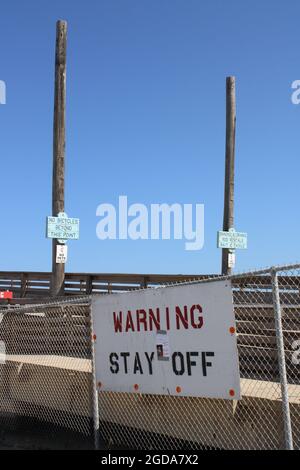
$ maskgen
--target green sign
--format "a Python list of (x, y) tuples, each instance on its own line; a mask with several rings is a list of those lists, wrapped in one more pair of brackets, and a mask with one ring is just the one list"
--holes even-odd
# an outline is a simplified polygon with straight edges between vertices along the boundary
[(67, 214), (63, 213), (59, 213), (57, 217), (48, 216), (46, 223), (46, 238), (58, 239), (60, 242), (64, 242), (66, 240), (75, 240), (79, 239), (79, 218), (71, 218), (67, 217)]
[(236, 232), (234, 228), (230, 228), (228, 232), (224, 231), (218, 231), (217, 244), (218, 248), (235, 249), (247, 249), (247, 233), (241, 232)]

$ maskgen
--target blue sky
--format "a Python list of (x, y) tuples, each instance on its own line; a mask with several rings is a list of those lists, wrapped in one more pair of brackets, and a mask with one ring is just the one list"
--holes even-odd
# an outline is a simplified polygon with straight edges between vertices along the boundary
[[(249, 250), (237, 252), (236, 271), (299, 260), (298, 251), (300, 229), (298, 193), (300, 174), (300, 107), (291, 103), (291, 82), (300, 78), (299, 27), (300, 4), (296, 1), (180, 0), (101, 0), (71, 1), (3, 0), (1, 4), (0, 27), (0, 77), (7, 85), (7, 105), (0, 105), (1, 183), (1, 270), (49, 270), (51, 266), (51, 242), (45, 238), (45, 217), (51, 213), (52, 139), (55, 23), (58, 18), (68, 20), (66, 192), (66, 213), (81, 220), (81, 240), (69, 242), (68, 271), (171, 273), (219, 273), (221, 253), (216, 246), (216, 232), (222, 227), (223, 206), (225, 127), (225, 79), (227, 75), (236, 75), (237, 99), (236, 183), (235, 228), (248, 233)], [(116, 204), (121, 194), (127, 195), (130, 203), (205, 203), (205, 245), (201, 251), (184, 251), (184, 241), (98, 240), (96, 236), (96, 207), (103, 202)]]

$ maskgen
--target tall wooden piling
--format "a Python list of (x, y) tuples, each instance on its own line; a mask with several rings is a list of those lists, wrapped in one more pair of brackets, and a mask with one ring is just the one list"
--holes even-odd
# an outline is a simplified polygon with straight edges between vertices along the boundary
[[(64, 212), (65, 187), (65, 118), (66, 96), (66, 54), (67, 32), (67, 22), (59, 20), (56, 25), (56, 41), (55, 64), (55, 86), (54, 109), (53, 146), (53, 169), (52, 192), (52, 215), (57, 216), (59, 212)], [(63, 295), (64, 291), (64, 287), (65, 265), (56, 263), (56, 248), (59, 243), (56, 239), (53, 239), (52, 246), (52, 265), (51, 296)]]
[[(223, 231), (228, 231), (229, 229), (234, 227), (234, 176), (235, 154), (235, 143), (236, 121), (236, 108), (235, 85), (235, 77), (231, 76), (226, 78), (226, 140), (225, 163), (225, 177), (224, 200)], [(222, 274), (228, 275), (232, 273), (232, 269), (229, 265), (229, 253), (228, 249), (222, 249)]]

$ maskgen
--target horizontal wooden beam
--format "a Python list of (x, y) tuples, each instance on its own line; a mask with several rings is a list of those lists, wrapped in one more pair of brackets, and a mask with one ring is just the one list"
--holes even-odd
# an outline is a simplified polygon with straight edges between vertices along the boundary
[[(72, 295), (80, 295), (105, 292), (116, 292), (161, 285), (175, 284), (179, 282), (210, 279), (221, 277), (217, 274), (149, 274), (123, 273), (66, 273), (65, 278), (65, 294), (69, 296)], [(38, 296), (48, 297), (50, 293), (51, 272), (46, 272), (1, 271), (0, 272), (0, 290), (11, 290), (17, 298), (32, 298)], [(271, 277), (268, 275), (253, 275), (240, 276), (232, 278), (234, 299), (236, 304), (244, 303), (247, 298), (249, 300), (253, 298), (254, 303), (258, 303), (257, 291), (263, 297), (265, 303), (271, 295)], [(296, 296), (297, 298), (300, 287), (300, 276), (279, 276), (278, 279), (280, 289), (288, 292), (291, 304)], [(288, 298), (285, 292), (285, 299), (289, 299)]]

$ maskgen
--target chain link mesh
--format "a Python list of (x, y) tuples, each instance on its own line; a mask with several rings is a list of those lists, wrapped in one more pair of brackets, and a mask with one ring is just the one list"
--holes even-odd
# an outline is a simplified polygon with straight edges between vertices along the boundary
[(288, 388), (289, 405), (290, 411), (292, 432), (294, 444), (294, 448), (299, 449), (300, 447), (300, 356), (300, 268), (288, 270), (277, 271), (279, 288), (280, 304), (281, 309), (284, 350)]
[(55, 433), (54, 426), (90, 436), (91, 432), (91, 399), (92, 393), (91, 364), (90, 321), (90, 308), (89, 303), (76, 304), (73, 300), (72, 304), (64, 302), (3, 309), (0, 312), (0, 420), (2, 430), (18, 432), (20, 428), (32, 424), (32, 428), (36, 426), (36, 421), (40, 423), (40, 428), (44, 433), (51, 430)]
[[(100, 426), (100, 434), (106, 446), (140, 449), (280, 449), (285, 447), (284, 416), (282, 404), (282, 393), (279, 372), (277, 335), (274, 318), (273, 289), (271, 270), (231, 276), (236, 324), (240, 367), (242, 400), (236, 401), (191, 397), (183, 397), (104, 392), (98, 393)], [(84, 298), (63, 300), (39, 305), (0, 309), (0, 423), (12, 423), (17, 419), (35, 419), (44, 424), (48, 422), (92, 437), (93, 400), (90, 317), (90, 295)], [(277, 268), (289, 400), (294, 448), (300, 449), (300, 293), (300, 265), (289, 269)]]
[[(233, 298), (237, 330), (237, 339), (239, 355), (242, 399), (238, 401), (202, 398), (149, 395), (106, 392), (99, 392), (99, 402), (101, 433), (107, 442), (139, 449), (278, 449), (285, 448), (284, 421), (276, 339), (271, 271), (266, 270), (261, 273), (249, 273), (231, 277), (233, 290)], [(296, 346), (300, 351), (300, 303), (299, 292), (300, 276), (299, 269), (281, 272), (279, 285), (284, 319), (283, 324), (285, 340), (299, 341)], [(292, 347), (291, 342), (285, 349), (287, 365), (288, 385), (294, 443), (294, 448), (300, 448), (299, 424), (300, 402), (299, 366), (292, 363), (290, 354)]]

